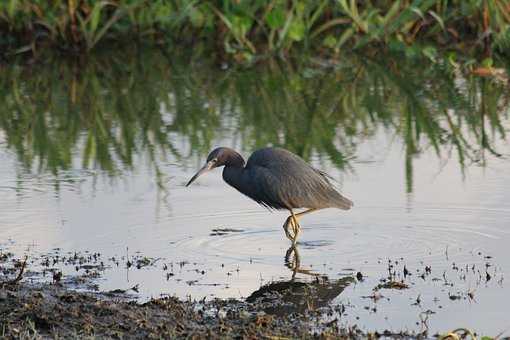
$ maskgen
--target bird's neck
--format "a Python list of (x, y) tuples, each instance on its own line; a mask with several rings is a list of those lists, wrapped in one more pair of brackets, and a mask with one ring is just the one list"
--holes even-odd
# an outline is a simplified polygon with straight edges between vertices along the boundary
[(226, 160), (222, 175), (223, 179), (230, 185), (238, 190), (242, 191), (243, 186), (247, 183), (244, 183), (245, 162), (242, 156), (234, 150), (230, 150), (228, 157)]
[(230, 167), (231, 168), (240, 168), (240, 169), (244, 168), (245, 162), (245, 161), (241, 155), (235, 151), (231, 149), (226, 160), (224, 164), (226, 168)]
[(242, 166), (236, 166), (238, 167), (230, 166), (225, 166), (223, 170), (222, 176), (225, 182), (226, 182), (231, 186), (242, 192), (243, 188), (247, 183), (245, 183), (246, 178), (245, 177), (245, 168)]

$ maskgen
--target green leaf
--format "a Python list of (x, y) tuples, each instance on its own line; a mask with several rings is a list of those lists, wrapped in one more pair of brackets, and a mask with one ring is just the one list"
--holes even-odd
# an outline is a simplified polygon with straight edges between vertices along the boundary
[(457, 56), (455, 52), (454, 51), (447, 53), (447, 59), (451, 66), (452, 65), (454, 67), (459, 67), (459, 64), (457, 62)]
[(332, 35), (328, 35), (323, 41), (323, 45), (330, 48), (334, 48), (337, 42), (336, 38)]
[(406, 51), (406, 45), (401, 41), (397, 39), (390, 39), (388, 43), (388, 47), (390, 51), (395, 52), (401, 52)]
[(350, 27), (344, 31), (338, 40), (338, 42), (336, 48), (340, 48), (341, 47), (351, 38), (352, 38), (355, 32), (355, 31), (354, 27)]
[(487, 67), (489, 68), (493, 66), (493, 59), (489, 57), (484, 59), (483, 59), (481, 63), (483, 67)]
[(7, 12), (9, 17), (12, 18), (14, 17), (15, 12), (18, 7), (18, 0), (10, 0), (10, 1), (7, 8)]
[(294, 20), (290, 25), (288, 34), (289, 34), (290, 39), (291, 39), (295, 41), (300, 41), (304, 38), (305, 30), (306, 30), (305, 25), (303, 21), (299, 19), (300, 20)]
[(422, 52), (424, 56), (425, 56), (432, 61), (435, 61), (437, 57), (437, 51), (435, 47), (431, 46), (426, 46), (428, 47), (423, 48)]
[(193, 8), (190, 10), (189, 17), (190, 21), (193, 26), (196, 27), (201, 27), (204, 25), (205, 19), (204, 14), (197, 8)]
[(445, 30), (445, 25), (443, 20), (437, 13), (430, 9), (428, 13), (433, 17), (434, 17), (439, 24), (442, 30)]
[(101, 18), (101, 13), (102, 9), (105, 5), (105, 3), (99, 2), (101, 3), (96, 3), (90, 15), (90, 32), (93, 33), (95, 32), (97, 28)]
[(266, 21), (270, 28), (273, 29), (277, 29), (282, 28), (285, 22), (285, 13), (281, 7), (276, 7), (278, 8), (273, 8), (268, 14), (266, 17)]
[(394, 18), (398, 12), (400, 8), (400, 0), (398, 0), (393, 3), (392, 7), (391, 7), (383, 18), (382, 21), (385, 26), (389, 21), (390, 20)]
[(234, 15), (231, 20), (232, 24), (232, 29), (235, 35), (239, 37), (244, 37), (248, 31), (251, 27), (252, 23), (252, 21), (249, 17), (245, 16), (242, 16)]
[(126, 13), (122, 9), (117, 9), (112, 16), (101, 28), (90, 43), (90, 40), (87, 48), (90, 49), (97, 44), (99, 40), (103, 37), (110, 28), (112, 26)]
[(405, 46), (404, 44), (404, 51), (407, 58), (415, 58), (420, 55), (420, 49), (413, 45), (409, 46)]
[(295, 11), (297, 15), (301, 17), (305, 11), (305, 10), (306, 9), (305, 2), (300, 1), (296, 3), (295, 4)]
[(422, 11), (418, 8), (414, 6), (411, 6), (409, 7), (411, 11), (415, 13), (423, 20), (425, 20), (425, 17)]

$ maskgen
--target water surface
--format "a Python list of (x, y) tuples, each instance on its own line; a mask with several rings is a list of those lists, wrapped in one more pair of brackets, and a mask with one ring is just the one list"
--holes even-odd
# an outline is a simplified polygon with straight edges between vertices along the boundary
[[(100, 253), (107, 268), (98, 283), (102, 291), (139, 286), (139, 299), (166, 294), (196, 298), (246, 298), (269, 283), (311, 281), (327, 277), (332, 287), (323, 299), (330, 306), (342, 306), (339, 324), (356, 324), (368, 330), (422, 330), (427, 326), (431, 332), (467, 327), (492, 336), (510, 328), (507, 310), (510, 300), (505, 274), (509, 272), (510, 200), (508, 86), (489, 79), (474, 77), (441, 62), (433, 63), (396, 57), (361, 58), (354, 56), (330, 65), (318, 60), (296, 63), (269, 62), (250, 68), (236, 68), (186, 56), (172, 56), (159, 52), (98, 56), (86, 61), (51, 60), (32, 66), (7, 65), (1, 69), (0, 88), (0, 247), (32, 257), (50, 253)], [(326, 210), (304, 216), (297, 260), (282, 230), (286, 212), (271, 213), (223, 183), (219, 168), (187, 188), (183, 185), (203, 163), (210, 149), (222, 145), (238, 149), (245, 157), (258, 148), (270, 145), (287, 148), (333, 176), (344, 194), (356, 202), (352, 211)], [(410, 285), (406, 290), (372, 290), (389, 275)], [(126, 263), (146, 258), (151, 265), (127, 268)], [(76, 274), (75, 266), (54, 265), (66, 275)], [(363, 282), (352, 279), (358, 271), (364, 275)], [(404, 265), (411, 276), (402, 277)]]

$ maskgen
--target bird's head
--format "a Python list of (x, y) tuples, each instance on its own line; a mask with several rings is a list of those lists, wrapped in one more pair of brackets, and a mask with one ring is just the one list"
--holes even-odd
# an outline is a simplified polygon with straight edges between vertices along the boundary
[(240, 167), (244, 166), (244, 159), (237, 152), (232, 149), (225, 147), (218, 147), (209, 153), (206, 163), (189, 181), (186, 185), (187, 187), (200, 176), (209, 171), (217, 167), (226, 166)]

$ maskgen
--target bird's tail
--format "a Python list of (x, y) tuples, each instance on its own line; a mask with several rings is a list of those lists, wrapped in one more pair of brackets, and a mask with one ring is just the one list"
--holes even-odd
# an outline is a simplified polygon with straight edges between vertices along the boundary
[(336, 207), (337, 207), (344, 210), (348, 210), (352, 208), (353, 206), (353, 202), (349, 199), (345, 197), (340, 194), (338, 194), (338, 198), (336, 200)]

